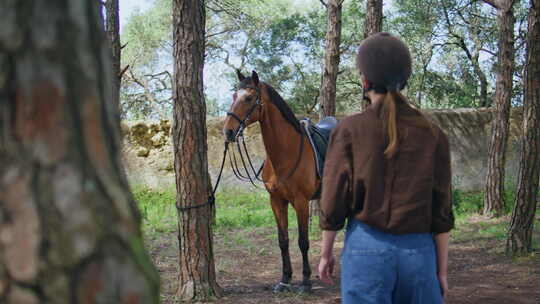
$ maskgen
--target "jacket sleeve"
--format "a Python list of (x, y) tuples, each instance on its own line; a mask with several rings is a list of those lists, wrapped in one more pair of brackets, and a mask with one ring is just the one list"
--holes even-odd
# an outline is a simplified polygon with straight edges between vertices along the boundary
[(434, 233), (440, 233), (447, 232), (454, 228), (454, 217), (452, 207), (451, 170), (451, 159), (448, 138), (442, 131), (440, 131), (436, 148), (433, 196), (432, 215), (432, 220), (431, 231)]
[(338, 125), (338, 127), (332, 133), (326, 157), (322, 182), (322, 191), (320, 203), (321, 213), (319, 218), (321, 229), (334, 231), (342, 229), (350, 212), (351, 187), (352, 181), (352, 162), (351, 139), (348, 132)]

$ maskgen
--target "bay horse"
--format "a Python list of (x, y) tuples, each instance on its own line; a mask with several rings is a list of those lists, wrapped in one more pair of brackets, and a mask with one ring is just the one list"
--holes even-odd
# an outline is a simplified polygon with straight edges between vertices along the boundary
[(291, 204), (296, 212), (299, 233), (298, 244), (302, 255), (303, 267), (303, 278), (300, 288), (300, 292), (311, 293), (311, 270), (308, 257), (309, 243), (308, 229), (309, 221), (309, 201), (316, 193), (320, 185), (321, 181), (316, 172), (316, 165), (313, 154), (313, 150), (302, 130), (302, 126), (291, 109), (279, 94), (268, 83), (260, 82), (257, 73), (253, 71), (251, 77), (246, 77), (237, 69), (237, 74), (240, 84), (233, 96), (233, 103), (225, 121), (223, 132), (228, 142), (234, 142), (239, 132), (249, 125), (259, 121), (266, 155), (262, 170), (262, 178), (264, 185), (270, 196), (271, 207), (277, 224), (279, 245), (282, 259), (282, 277), (280, 282), (274, 286), (273, 292), (289, 291), (292, 274), (292, 270), (289, 252), (288, 221), (288, 204)]

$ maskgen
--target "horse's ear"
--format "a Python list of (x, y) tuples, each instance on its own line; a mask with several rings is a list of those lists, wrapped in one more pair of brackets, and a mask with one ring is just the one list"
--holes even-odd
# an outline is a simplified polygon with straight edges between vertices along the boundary
[(252, 72), (252, 76), (251, 77), (253, 82), (255, 86), (258, 86), (259, 82), (259, 78), (257, 73), (253, 70)]
[(246, 77), (243, 75), (239, 69), (236, 69), (237, 76), (239, 80), (239, 81), (243, 81)]

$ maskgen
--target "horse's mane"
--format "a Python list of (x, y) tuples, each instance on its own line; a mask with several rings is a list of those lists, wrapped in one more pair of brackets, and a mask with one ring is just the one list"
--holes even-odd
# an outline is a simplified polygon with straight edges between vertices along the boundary
[[(283, 116), (288, 123), (292, 125), (297, 132), (301, 133), (301, 127), (300, 123), (292, 110), (285, 101), (273, 87), (267, 83), (263, 83), (265, 86), (271, 102), (276, 106)], [(241, 81), (239, 89), (243, 89), (252, 84), (251, 77), (248, 77)]]

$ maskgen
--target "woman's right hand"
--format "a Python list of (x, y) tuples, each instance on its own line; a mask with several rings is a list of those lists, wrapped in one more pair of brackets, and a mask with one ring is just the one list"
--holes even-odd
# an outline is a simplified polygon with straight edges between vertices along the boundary
[(332, 281), (335, 262), (333, 255), (328, 256), (330, 257), (321, 256), (321, 259), (318, 267), (320, 280), (325, 283), (328, 284), (332, 285), (333, 283), (333, 279)]

